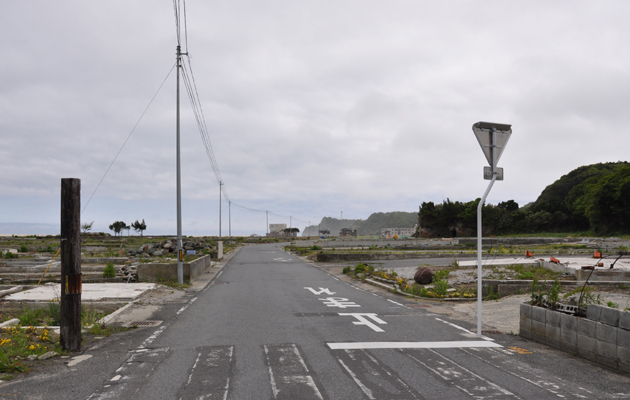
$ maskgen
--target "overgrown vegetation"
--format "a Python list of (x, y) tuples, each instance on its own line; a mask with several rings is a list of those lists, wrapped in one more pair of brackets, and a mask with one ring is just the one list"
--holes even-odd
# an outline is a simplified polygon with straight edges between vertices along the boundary
[(108, 263), (103, 271), (103, 277), (106, 278), (114, 278), (116, 275), (116, 271), (114, 266), (112, 262)]
[[(496, 235), (501, 234), (555, 232), (590, 231), (597, 234), (630, 234), (630, 164), (626, 162), (614, 162), (589, 165), (580, 167), (563, 176), (552, 184), (546, 187), (534, 203), (520, 208), (516, 201), (510, 200), (493, 205), (487, 204), (483, 206), (483, 226), (489, 232)], [(418, 214), (420, 225), (429, 236), (444, 237), (473, 233), (476, 228), (476, 212), (480, 199), (467, 202), (452, 202), (448, 199), (441, 204), (423, 201)], [(458, 227), (456, 232), (453, 227)]]

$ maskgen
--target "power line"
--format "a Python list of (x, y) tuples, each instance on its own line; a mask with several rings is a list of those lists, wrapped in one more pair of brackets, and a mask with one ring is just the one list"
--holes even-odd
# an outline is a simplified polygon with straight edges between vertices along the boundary
[(174, 64), (169, 71), (167, 75), (151, 99), (148, 105), (144, 110), (124, 142), (114, 158), (107, 169), (93, 192), (85, 205), (82, 210), (81, 215), (87, 207), (106, 176), (115, 162), (128, 141), (147, 111), (158, 94), (166, 81), (175, 67)]

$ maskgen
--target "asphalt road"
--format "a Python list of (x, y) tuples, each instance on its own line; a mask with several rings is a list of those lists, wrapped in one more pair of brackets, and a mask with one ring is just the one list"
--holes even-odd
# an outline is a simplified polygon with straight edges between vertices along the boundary
[(436, 399), (485, 399), (630, 398), (630, 376), (606, 370), (588, 362), (510, 335), (477, 336), (457, 322), (429, 312), (415, 303), (387, 293), (375, 293), (343, 281), (271, 245), (243, 247), (204, 290), (187, 295), (183, 302), (168, 304), (152, 318), (165, 321), (158, 328), (141, 329), (104, 339), (85, 351), (86, 360), (73, 366), (60, 365), (48, 372), (0, 385), (0, 398), (51, 399)]

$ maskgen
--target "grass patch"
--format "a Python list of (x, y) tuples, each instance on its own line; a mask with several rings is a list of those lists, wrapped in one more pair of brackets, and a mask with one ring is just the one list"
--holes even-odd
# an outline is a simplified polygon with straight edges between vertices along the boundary
[(159, 279), (158, 278), (157, 283), (168, 287), (174, 289), (181, 290), (185, 290), (192, 287), (192, 284), (188, 283), (184, 283), (180, 284), (176, 280), (172, 279), (167, 280), (163, 279)]

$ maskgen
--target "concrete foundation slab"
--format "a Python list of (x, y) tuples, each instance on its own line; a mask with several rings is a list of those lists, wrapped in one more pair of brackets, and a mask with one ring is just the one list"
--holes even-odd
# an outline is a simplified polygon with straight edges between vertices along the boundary
[[(146, 292), (155, 288), (157, 284), (151, 283), (98, 283), (94, 284), (82, 284), (82, 291), (81, 300), (86, 302), (108, 300), (119, 301), (134, 300)], [(34, 288), (7, 296), (3, 299), (7, 301), (28, 302), (39, 302), (51, 301), (59, 298), (61, 290), (60, 285), (48, 285)]]

